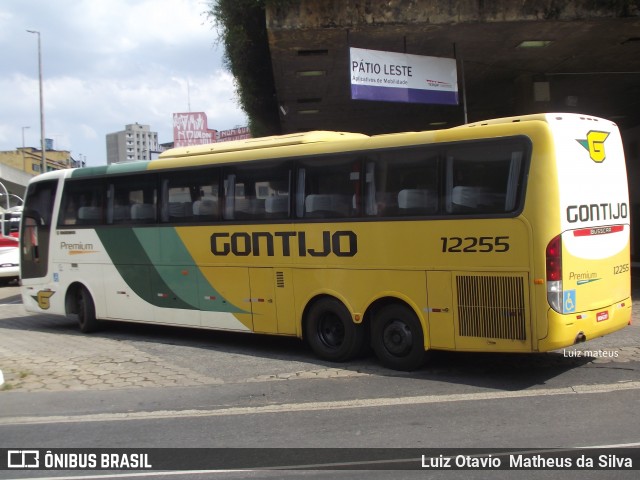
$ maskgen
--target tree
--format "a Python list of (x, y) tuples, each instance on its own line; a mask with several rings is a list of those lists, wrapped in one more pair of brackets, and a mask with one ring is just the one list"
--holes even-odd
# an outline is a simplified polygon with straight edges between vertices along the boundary
[(265, 7), (268, 0), (211, 0), (207, 14), (218, 32), (218, 41), (222, 43), (224, 48), (224, 63), (235, 79), (235, 86), (240, 105), (249, 118), (249, 127), (254, 137), (278, 134), (281, 132), (266, 25)]

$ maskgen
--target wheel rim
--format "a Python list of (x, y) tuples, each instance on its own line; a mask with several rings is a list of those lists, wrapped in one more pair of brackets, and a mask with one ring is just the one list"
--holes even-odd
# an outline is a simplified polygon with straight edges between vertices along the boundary
[(413, 345), (413, 335), (409, 326), (405, 323), (399, 320), (393, 320), (386, 325), (383, 332), (383, 344), (388, 352), (396, 356), (404, 356), (409, 353)]
[(337, 315), (330, 313), (325, 313), (318, 323), (318, 337), (325, 346), (331, 348), (337, 348), (341, 346), (344, 340), (345, 330), (341, 321)]

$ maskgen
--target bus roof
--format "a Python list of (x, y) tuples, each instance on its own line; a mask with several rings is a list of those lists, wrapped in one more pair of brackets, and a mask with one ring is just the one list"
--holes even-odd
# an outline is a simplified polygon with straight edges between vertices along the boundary
[[(314, 131), (275, 136), (264, 137), (175, 148), (164, 151), (157, 160), (131, 162), (75, 169), (70, 173), (62, 176), (84, 177), (117, 174), (127, 174), (150, 170), (189, 166), (210, 165), (218, 163), (275, 158), (284, 153), (298, 155), (324, 153), (328, 151), (348, 151), (354, 149), (372, 149), (417, 143), (447, 141), (453, 138), (475, 136), (474, 130), (485, 127), (496, 127), (529, 122), (541, 122), (548, 123), (554, 120), (574, 121), (578, 120), (613, 122), (592, 116), (569, 113), (541, 113), (485, 120), (444, 129), (383, 134), (370, 136), (359, 133), (324, 131)], [(38, 177), (53, 178), (54, 172), (49, 172)], [(301, 147), (300, 151), (294, 147)]]
[(439, 133), (483, 126), (535, 121), (548, 122), (550, 118), (560, 119), (565, 118), (579, 118), (598, 121), (603, 119), (586, 115), (567, 113), (541, 113), (485, 120), (471, 123), (440, 130), (390, 133), (371, 136), (359, 133), (324, 131), (314, 131), (275, 136), (263, 137), (227, 142), (222, 142), (174, 148), (160, 154), (159, 159), (172, 159), (222, 153), (228, 153), (289, 146), (326, 143), (341, 141), (372, 139), (379, 140), (385, 138), (405, 136), (413, 134)]
[(467, 124), (465, 124), (454, 128), (466, 128), (490, 125), (495, 125), (513, 123), (532, 121), (538, 121), (549, 122), (549, 119), (562, 120), (574, 120), (578, 119), (592, 121), (605, 121), (611, 123), (615, 123), (605, 119), (589, 115), (570, 113), (540, 113), (517, 116), (507, 117), (485, 120)]
[(226, 153), (287, 146), (361, 139), (369, 137), (367, 135), (356, 133), (325, 131), (313, 131), (307, 132), (276, 136), (254, 138), (250, 139), (182, 147), (171, 149), (164, 152), (159, 156), (160, 159), (186, 157), (219, 153)]
[[(544, 113), (539, 115), (530, 115), (479, 122), (440, 130), (389, 133), (370, 136), (359, 133), (324, 131), (314, 131), (275, 136), (263, 137), (227, 142), (222, 142), (174, 148), (164, 152), (159, 156), (159, 160), (173, 160), (188, 157), (193, 159), (200, 156), (244, 152), (255, 150), (268, 150), (272, 148), (311, 145), (315, 145), (362, 140), (371, 140), (370, 146), (375, 148), (375, 145), (393, 138), (397, 139), (408, 138), (413, 136), (429, 134), (434, 135), (474, 126), (536, 120), (546, 121)], [(155, 167), (161, 167), (156, 162)]]

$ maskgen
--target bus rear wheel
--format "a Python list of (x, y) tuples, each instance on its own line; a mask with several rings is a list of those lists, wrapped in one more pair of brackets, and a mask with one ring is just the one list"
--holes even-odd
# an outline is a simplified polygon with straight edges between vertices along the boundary
[(329, 361), (340, 362), (346, 361), (361, 353), (364, 342), (364, 330), (362, 325), (354, 323), (348, 310), (341, 302), (333, 298), (324, 298), (314, 303), (308, 312), (306, 322), (305, 336), (311, 348), (319, 357)]
[(414, 312), (407, 307), (402, 305), (395, 304), (385, 306), (374, 316), (371, 329), (371, 337), (372, 347), (377, 357), (384, 366), (395, 370), (410, 371), (419, 368), (425, 362), (424, 336), (421, 324)]
[(80, 287), (77, 293), (76, 300), (77, 315), (80, 331), (84, 333), (90, 333), (99, 329), (99, 322), (96, 318), (95, 309), (95, 305), (91, 296), (91, 295), (85, 287)]

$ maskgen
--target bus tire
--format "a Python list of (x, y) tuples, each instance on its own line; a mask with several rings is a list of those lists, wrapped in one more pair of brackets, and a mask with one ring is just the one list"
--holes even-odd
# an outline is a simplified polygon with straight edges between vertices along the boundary
[(315, 302), (310, 308), (306, 317), (305, 335), (308, 343), (316, 355), (323, 359), (335, 362), (344, 362), (358, 355), (362, 350), (365, 336), (363, 325), (354, 323), (348, 310), (340, 301), (334, 298), (324, 298)]
[(423, 365), (425, 360), (424, 337), (422, 326), (414, 312), (406, 306), (398, 304), (391, 304), (382, 308), (377, 312), (372, 320), (371, 335), (372, 348), (380, 361), (385, 367), (396, 370), (407, 371), (415, 370)]
[(91, 295), (85, 287), (80, 287), (77, 293), (76, 302), (77, 300), (77, 315), (80, 331), (84, 333), (90, 333), (99, 329), (99, 322), (96, 318), (95, 309), (95, 305), (91, 296)]

